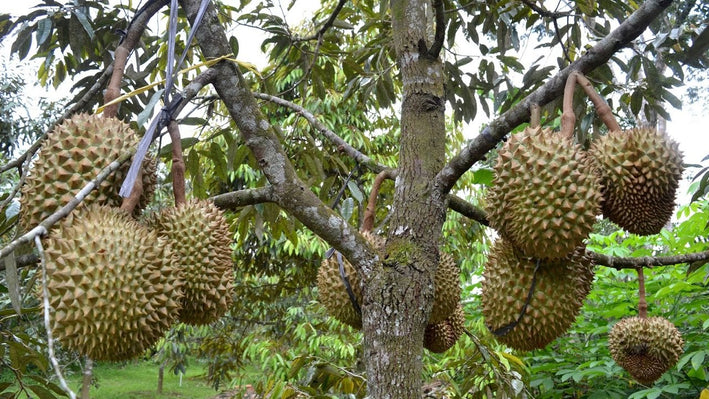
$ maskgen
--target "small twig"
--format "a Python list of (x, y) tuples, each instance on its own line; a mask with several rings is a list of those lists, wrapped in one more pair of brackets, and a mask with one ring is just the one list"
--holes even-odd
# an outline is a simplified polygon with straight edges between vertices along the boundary
[(552, 22), (554, 27), (555, 33), (558, 39), (564, 55), (564, 57), (567, 61), (567, 62), (571, 63), (572, 61), (568, 52), (568, 50), (566, 46), (563, 41), (563, 39), (561, 36), (560, 31), (557, 20), (553, 18)]
[(316, 39), (320, 40), (322, 37), (333, 24), (342, 9), (347, 1), (348, 0), (339, 0), (339, 1), (333, 12), (323, 26), (314, 34), (310, 36), (299, 38), (292, 38), (293, 43), (294, 42), (310, 41)]
[(334, 144), (338, 146), (338, 149), (344, 152), (360, 164), (365, 166), (374, 172), (378, 173), (388, 168), (386, 166), (378, 163), (362, 153), (353, 147), (343, 139), (329, 129), (322, 123), (310, 112), (301, 106), (281, 98), (263, 93), (253, 92), (255, 98), (272, 102), (285, 107), (292, 109), (303, 117), (324, 136)]
[(380, 188), (384, 180), (393, 178), (396, 173), (396, 171), (392, 169), (386, 169), (379, 173), (374, 180), (364, 215), (364, 220), (361, 229), (364, 232), (371, 232), (373, 228), (376, 211), (376, 203)]
[(167, 129), (171, 139), (172, 145), (172, 168), (171, 166), (173, 185), (173, 191), (175, 203), (175, 206), (181, 205), (186, 202), (185, 183), (185, 164), (183, 158), (181, 143), (181, 138), (178, 125), (175, 120), (171, 120), (168, 125)]
[(89, 182), (78, 192), (74, 198), (61, 208), (46, 218), (37, 226), (8, 244), (0, 250), (0, 258), (3, 258), (13, 251), (19, 246), (33, 241), (36, 237), (45, 235), (50, 228), (60, 220), (65, 217), (73, 210), (97, 187), (111, 174), (116, 170), (134, 154), (135, 149), (131, 149), (116, 160), (112, 162), (99, 173), (93, 180)]
[(638, 316), (641, 318), (647, 318), (647, 305), (645, 287), (644, 275), (643, 271), (643, 267), (637, 268), (639, 289), (638, 290)]
[(40, 260), (41, 260), (42, 276), (43, 304), (44, 322), (47, 335), (47, 343), (49, 359), (51, 361), (55, 374), (59, 380), (61, 388), (68, 394), (71, 399), (76, 399), (76, 395), (69, 387), (62, 374), (61, 369), (55, 354), (54, 347), (54, 340), (52, 334), (52, 330), (50, 318), (50, 310), (51, 306), (49, 302), (49, 295), (47, 283), (46, 259), (40, 237), (41, 236), (37, 235), (34, 238)]

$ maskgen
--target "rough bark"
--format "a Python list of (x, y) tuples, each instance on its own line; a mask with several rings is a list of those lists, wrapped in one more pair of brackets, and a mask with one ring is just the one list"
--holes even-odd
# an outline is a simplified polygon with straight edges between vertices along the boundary
[(430, 53), (426, 35), (427, 29), (426, 0), (400, 0), (391, 2), (394, 39), (403, 85), (401, 116), (401, 136), (398, 175), (396, 180), (392, 219), (383, 261), (366, 279), (364, 287), (363, 320), (364, 344), (369, 396), (377, 398), (421, 398), (423, 336), (433, 300), (433, 279), (438, 262), (438, 247), (447, 204), (445, 196), (441, 196), (433, 185), (434, 178), (445, 162), (445, 132), (442, 65), (436, 54)]

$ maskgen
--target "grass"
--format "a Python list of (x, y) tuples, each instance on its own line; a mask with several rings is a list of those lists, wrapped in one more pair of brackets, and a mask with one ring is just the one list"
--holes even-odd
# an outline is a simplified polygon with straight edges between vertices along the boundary
[[(90, 395), (92, 399), (135, 399), (152, 398), (157, 399), (178, 398), (201, 399), (211, 398), (217, 395), (216, 391), (208, 385), (202, 377), (203, 369), (198, 365), (193, 363), (188, 367), (180, 385), (180, 377), (171, 372), (166, 367), (163, 383), (163, 394), (157, 395), (157, 388), (159, 365), (149, 361), (133, 362), (124, 365), (111, 363), (98, 363), (94, 368), (94, 378), (97, 386), (91, 386)], [(74, 375), (71, 379), (71, 386), (78, 394), (81, 386), (81, 375)]]
[[(94, 366), (93, 371), (95, 384), (91, 387), (90, 394), (91, 399), (192, 399), (206, 399), (214, 397), (219, 393), (208, 385), (202, 375), (203, 371), (202, 367), (193, 361), (187, 369), (187, 374), (182, 376), (182, 382), (180, 386), (180, 377), (169, 371), (169, 366), (165, 370), (162, 395), (157, 394), (157, 388), (159, 365), (151, 361), (138, 361), (124, 364), (98, 362)], [(79, 372), (65, 376), (71, 389), (79, 396), (81, 388), (81, 374)]]

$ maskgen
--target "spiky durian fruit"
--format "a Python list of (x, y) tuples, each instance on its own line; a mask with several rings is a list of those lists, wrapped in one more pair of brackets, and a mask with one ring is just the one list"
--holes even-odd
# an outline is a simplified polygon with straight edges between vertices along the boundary
[(441, 322), (445, 320), (455, 312), (461, 298), (460, 275), (460, 268), (453, 256), (441, 250), (440, 255), (440, 259), (434, 283), (435, 287), (434, 300), (428, 322), (429, 324)]
[[(338, 254), (336, 252), (328, 259), (322, 261), (318, 274), (319, 300), (327, 308), (331, 316), (357, 329), (361, 328), (361, 316), (355, 309), (343, 282), (339, 269)], [(441, 252), (439, 264), (436, 274), (435, 283), (434, 303), (429, 318), (429, 323), (438, 323), (443, 321), (451, 315), (460, 301), (461, 290), (460, 285), (460, 268), (452, 255)], [(362, 296), (359, 279), (353, 266), (342, 256), (343, 267), (354, 297), (359, 305), (362, 301)], [(376, 250), (381, 251), (385, 244), (385, 238), (367, 232), (363, 232), (364, 237)]]
[(462, 334), (464, 330), (465, 316), (461, 305), (458, 303), (455, 309), (447, 318), (440, 322), (436, 323), (429, 323), (425, 329), (424, 340), (424, 347), (434, 353), (442, 353), (448, 350), (455, 344)]
[[(318, 292), (319, 300), (328, 311), (329, 314), (341, 322), (350, 326), (356, 329), (361, 329), (362, 325), (361, 315), (356, 310), (348, 293), (340, 273), (339, 266), (340, 262), (342, 263), (345, 276), (350, 286), (351, 291), (357, 303), (361, 306), (362, 300), (362, 295), (359, 278), (353, 266), (340, 254), (336, 252), (329, 257), (323, 260), (319, 269), (317, 277)], [(374, 249), (378, 251), (385, 245), (385, 238), (366, 232), (361, 233)]]
[(542, 348), (561, 335), (572, 325), (583, 303), (591, 288), (593, 277), (593, 266), (581, 247), (564, 259), (542, 260), (519, 256), (512, 245), (499, 238), (493, 246), (483, 273), (482, 290), (482, 310), (486, 325), (499, 341), (513, 348), (525, 351)]
[(672, 323), (663, 317), (652, 317), (648, 318), (630, 317), (621, 320), (613, 326), (608, 338), (608, 343), (611, 354), (616, 363), (625, 369), (634, 379), (643, 384), (650, 385), (669, 369), (675, 365), (683, 351), (683, 340), (680, 333)]
[(599, 179), (592, 171), (591, 164), (579, 147), (570, 139), (548, 130), (528, 128), (523, 132), (512, 135), (499, 152), (495, 169), (495, 177), (487, 198), (487, 209), (490, 225), (518, 248), (524, 255), (539, 258), (562, 258), (578, 247), (591, 231), (599, 210), (601, 198)]
[(604, 189), (602, 207), (603, 215), (629, 232), (644, 235), (657, 234), (670, 219), (673, 212), (676, 193), (682, 173), (683, 167), (682, 155), (678, 148), (678, 144), (667, 136), (654, 129), (633, 129), (628, 131), (613, 131), (594, 142), (590, 151), (598, 167)]
[(148, 222), (169, 240), (178, 258), (178, 263), (184, 283), (182, 303), (179, 320), (185, 323), (195, 325), (204, 325), (217, 320), (227, 312), (232, 300), (233, 276), (233, 267), (231, 243), (232, 241), (229, 226), (221, 211), (209, 200), (193, 200), (177, 206), (165, 209)]
[(77, 212), (72, 219), (59, 224), (51, 233), (46, 244), (47, 298), (52, 310), (50, 314), (54, 336), (66, 346), (95, 360), (126, 360), (141, 354), (163, 336), (176, 318), (182, 294), (182, 285), (174, 256), (168, 243), (154, 232), (140, 225), (119, 209), (95, 205)]
[[(77, 114), (58, 125), (47, 135), (31, 168), (21, 192), (19, 226), (25, 231), (30, 229), (70, 201), (86, 184), (97, 176), (100, 171), (137, 143), (138, 138), (133, 130), (126, 124), (115, 118), (105, 118), (95, 115)], [(130, 165), (127, 161), (118, 171), (108, 178), (83, 201), (84, 206), (94, 203), (104, 205), (119, 206), (122, 200), (118, 193), (122, 180), (119, 176), (125, 176)], [(155, 170), (155, 161), (149, 159), (144, 162), (143, 185), (145, 190), (140, 205), (147, 205), (154, 191), (156, 175)]]

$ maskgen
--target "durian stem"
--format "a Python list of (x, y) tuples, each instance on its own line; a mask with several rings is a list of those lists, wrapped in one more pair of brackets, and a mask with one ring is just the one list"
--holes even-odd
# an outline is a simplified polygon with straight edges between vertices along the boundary
[(371, 232), (373, 229), (376, 210), (376, 204), (379, 191), (382, 183), (385, 180), (393, 177), (393, 169), (385, 169), (378, 174), (375, 178), (366, 208), (363, 223), (361, 229), (364, 232)]
[(639, 299), (638, 302), (638, 316), (641, 318), (647, 318), (647, 305), (645, 287), (644, 275), (643, 268), (641, 267), (637, 269), (638, 277), (638, 285), (639, 283), (638, 294)]
[(613, 115), (612, 110), (605, 100), (598, 94), (589, 80), (582, 74), (578, 72), (575, 72), (576, 77), (576, 81), (583, 89), (586, 94), (593, 103), (599, 117), (610, 131), (620, 131), (621, 129), (617, 121)]
[(186, 201), (185, 166), (181, 144), (181, 137), (178, 124), (175, 120), (171, 120), (167, 128), (172, 144), (172, 167), (173, 191), (175, 203), (175, 206), (183, 205)]
[(536, 128), (540, 127), (541, 123), (541, 108), (538, 103), (533, 103), (530, 107), (530, 127), (535, 128)]
[[(126, 45), (126, 41), (115, 50), (114, 66), (111, 78), (104, 94), (104, 104), (107, 104), (120, 96), (120, 88), (127, 59), (130, 53), (130, 49)], [(104, 108), (103, 115), (106, 118), (116, 117), (117, 113), (118, 113), (119, 103), (115, 103)]]
[(575, 114), (573, 108), (573, 99), (576, 82), (577, 72), (571, 72), (567, 79), (564, 91), (561, 121), (561, 136), (572, 138), (573, 132), (576, 120)]
[(130, 196), (123, 199), (120, 209), (128, 213), (129, 214), (133, 214), (134, 210), (139, 203), (141, 195), (143, 194), (142, 175), (142, 166), (138, 171)]
[(67, 393), (71, 399), (76, 399), (76, 395), (69, 387), (63, 376), (62, 372), (54, 351), (54, 339), (52, 335), (52, 330), (50, 314), (51, 310), (50, 311), (51, 306), (49, 302), (49, 294), (47, 282), (46, 260), (40, 236), (33, 237), (41, 263), (42, 294), (43, 298), (43, 311), (44, 321), (47, 337), (48, 356), (61, 387)]
[(611, 109), (603, 98), (598, 94), (589, 80), (581, 72), (575, 71), (570, 73), (565, 86), (563, 102), (563, 108), (561, 120), (561, 134), (567, 137), (572, 137), (574, 127), (576, 120), (573, 108), (573, 97), (576, 84), (580, 86), (593, 104), (599, 117), (610, 131), (621, 131), (620, 127), (617, 121), (613, 115)]

